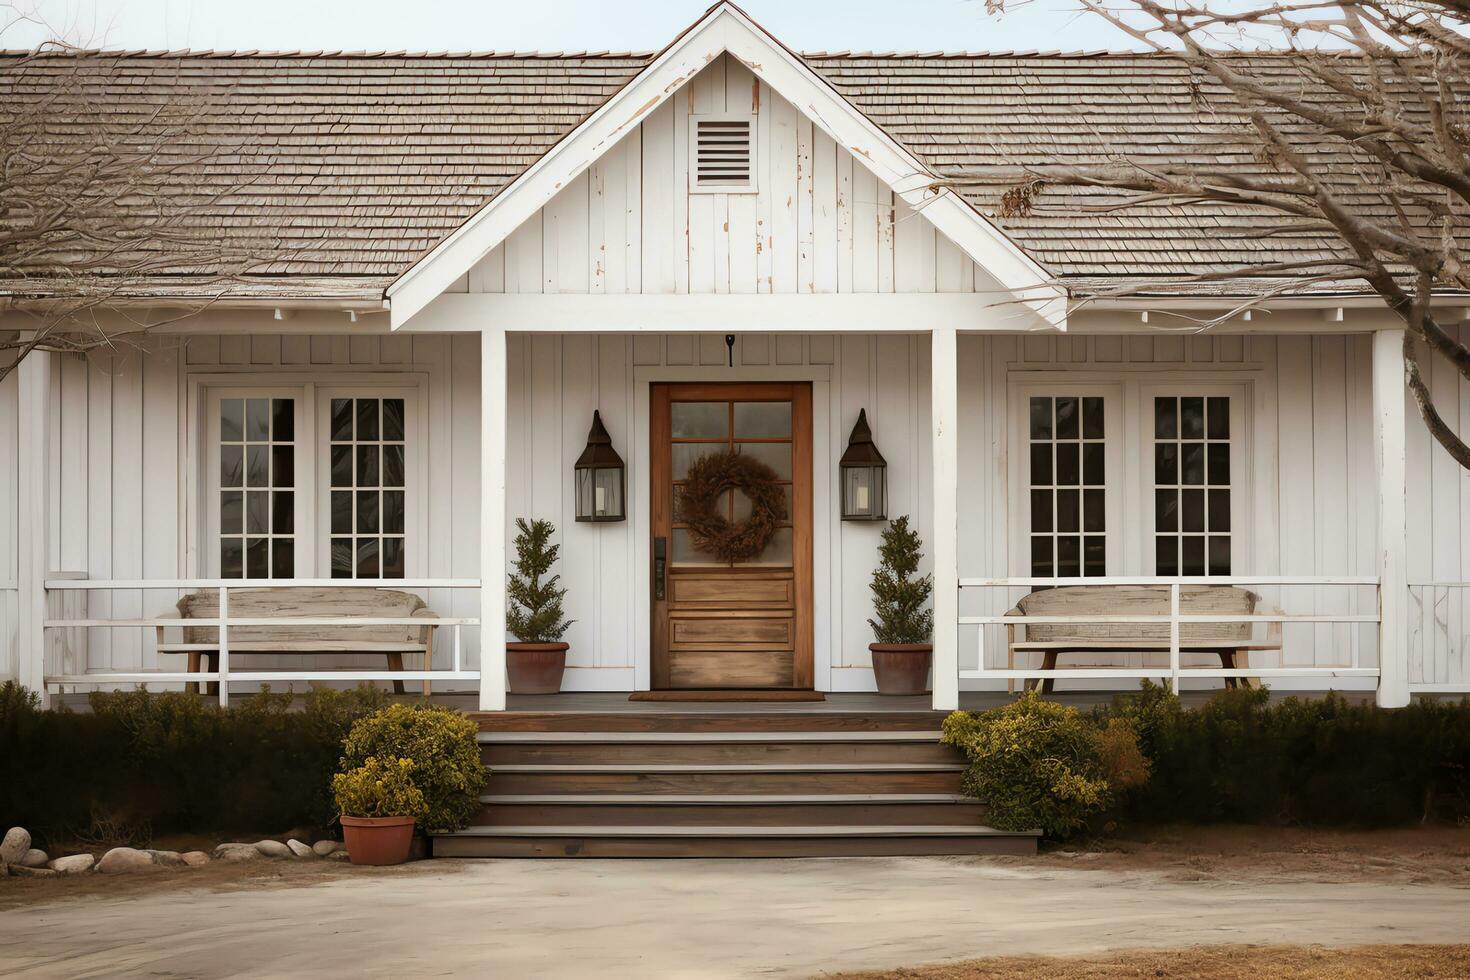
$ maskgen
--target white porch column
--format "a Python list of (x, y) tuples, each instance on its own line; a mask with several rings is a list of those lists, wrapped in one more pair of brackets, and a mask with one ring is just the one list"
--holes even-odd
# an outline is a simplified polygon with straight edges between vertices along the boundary
[(1406, 513), (1406, 397), (1402, 330), (1376, 330), (1372, 348), (1372, 393), (1375, 418), (1375, 455), (1378, 477), (1380, 615), (1378, 652), (1380, 675), (1376, 701), (1380, 707), (1403, 707), (1409, 703), (1408, 654), (1408, 603)]
[(506, 493), (507, 369), (506, 335), (503, 327), (492, 326), (482, 329), (481, 350), (480, 581), (480, 619), (481, 623), (479, 708), (483, 711), (505, 710), (506, 704), (505, 644), (506, 600), (505, 581), (506, 543)]
[(957, 333), (954, 327), (934, 328), (931, 335), (931, 393), (934, 539), (932, 543), (934, 578), (933, 706), (937, 711), (958, 709), (958, 451), (957, 425), (958, 405), (957, 377), (958, 373)]
[(44, 681), (45, 632), (42, 624), (47, 617), (46, 593), (48, 508), (47, 479), (49, 468), (49, 417), (52, 365), (52, 354), (34, 350), (18, 366), (18, 595), (17, 680), (22, 686), (38, 693), (44, 706), (49, 703)]

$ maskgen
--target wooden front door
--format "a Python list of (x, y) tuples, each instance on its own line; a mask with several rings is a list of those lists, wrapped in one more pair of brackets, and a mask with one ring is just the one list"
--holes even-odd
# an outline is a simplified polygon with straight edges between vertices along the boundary
[[(806, 383), (736, 384), (654, 384), (651, 394), (651, 438), (653, 555), (652, 684), (655, 689), (762, 688), (809, 689), (813, 688), (811, 386)], [(739, 563), (723, 562), (697, 548), (679, 517), (677, 502), (680, 486), (693, 460), (710, 453), (731, 451), (756, 456), (774, 470), (786, 489), (788, 517), (756, 559)], [(750, 503), (740, 492), (727, 492), (721, 504), (729, 520), (739, 521), (749, 514)]]

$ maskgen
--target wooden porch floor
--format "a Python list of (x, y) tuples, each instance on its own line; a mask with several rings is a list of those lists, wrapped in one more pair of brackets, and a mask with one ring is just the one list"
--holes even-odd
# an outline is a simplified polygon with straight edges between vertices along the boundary
[[(743, 702), (735, 703), (630, 701), (626, 692), (567, 692), (550, 696), (510, 695), (506, 710), (528, 712), (608, 713), (627, 712), (643, 714), (680, 713), (858, 713), (919, 712), (931, 709), (928, 696), (886, 697), (871, 693), (832, 693), (821, 702)], [(1046, 695), (1047, 699), (1085, 709), (1108, 702), (1118, 691), (1062, 692)], [(960, 692), (961, 707), (967, 710), (981, 710), (1001, 706), (1017, 696), (1002, 692)], [(435, 692), (431, 703), (464, 711), (478, 711), (478, 698), (472, 693)], [(54, 697), (53, 702), (77, 711), (87, 711), (87, 696), (78, 692)], [(1186, 707), (1196, 707), (1208, 700), (1217, 690), (1184, 691), (1180, 698)], [(1291, 695), (1314, 700), (1327, 696), (1327, 690), (1271, 692), (1271, 701), (1277, 702)], [(1343, 696), (1354, 703), (1372, 703), (1373, 691), (1344, 691)], [(415, 702), (421, 700), (421, 694), (392, 695), (394, 701)], [(232, 695), (232, 702), (249, 696), (246, 690)]]

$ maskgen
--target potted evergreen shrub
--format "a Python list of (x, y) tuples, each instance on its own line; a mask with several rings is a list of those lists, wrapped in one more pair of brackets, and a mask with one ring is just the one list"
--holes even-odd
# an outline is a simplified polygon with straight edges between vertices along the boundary
[(407, 758), (374, 756), (366, 759), (362, 765), (337, 774), (333, 777), (332, 790), (341, 814), (340, 819), (350, 860), (358, 865), (393, 865), (403, 863), (409, 856), (416, 820), (426, 812), (425, 797), (412, 780), (413, 760)]
[(873, 573), (871, 585), (875, 618), (868, 620), (876, 641), (869, 645), (878, 693), (886, 695), (911, 695), (927, 692), (932, 657), (933, 610), (926, 607), (933, 590), (933, 575), (918, 576), (917, 572), (923, 556), (919, 536), (909, 528), (909, 517), (905, 515), (897, 518), (883, 531), (879, 565)]
[(549, 542), (556, 528), (550, 521), (517, 518), (515, 571), (507, 578), (507, 628), (517, 641), (506, 643), (509, 692), (520, 694), (554, 694), (560, 691), (569, 644), (560, 641), (573, 622), (563, 618), (562, 601), (567, 589), (559, 587), (559, 575), (547, 575), (559, 556), (559, 546)]

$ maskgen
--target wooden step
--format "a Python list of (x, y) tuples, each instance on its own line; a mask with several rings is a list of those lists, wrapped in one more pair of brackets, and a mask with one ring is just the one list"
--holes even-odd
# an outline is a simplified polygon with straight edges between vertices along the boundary
[(650, 765), (502, 766), (491, 772), (489, 795), (597, 794), (686, 794), (953, 793), (958, 792), (964, 764), (940, 763), (882, 763), (836, 764), (805, 763), (766, 765)]
[(614, 733), (623, 737), (577, 733), (571, 738), (553, 738), (568, 733), (482, 733), (482, 759), (493, 769), (508, 765), (671, 764), (790, 764), (794, 763), (959, 762), (963, 758), (954, 748), (938, 744), (938, 732), (829, 734), (797, 733), (765, 733), (745, 738), (719, 733), (666, 733), (662, 734)]
[(930, 711), (880, 711), (867, 713), (787, 710), (758, 712), (737, 710), (689, 712), (668, 711), (650, 712), (619, 711), (599, 712), (506, 711), (469, 713), (483, 732), (718, 732), (741, 733), (774, 732), (881, 732), (902, 731), (931, 732), (938, 729), (946, 713)]
[(652, 825), (709, 826), (918, 825), (981, 825), (988, 809), (976, 801), (952, 794), (680, 795), (594, 794), (590, 795), (485, 796), (473, 823), (484, 826), (533, 826), (556, 827), (575, 825), (606, 827)]
[(435, 836), (432, 851), (436, 857), (812, 857), (879, 855), (1035, 854), (1036, 834), (1010, 833), (973, 825), (855, 825), (847, 824), (792, 827), (651, 825), (615, 827), (595, 826), (476, 826), (452, 835)]

